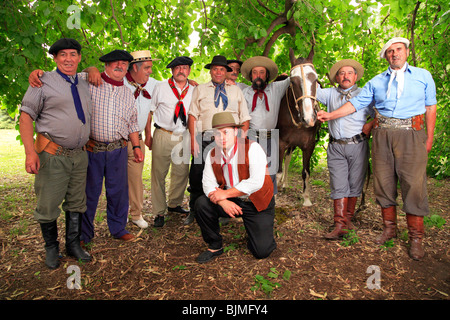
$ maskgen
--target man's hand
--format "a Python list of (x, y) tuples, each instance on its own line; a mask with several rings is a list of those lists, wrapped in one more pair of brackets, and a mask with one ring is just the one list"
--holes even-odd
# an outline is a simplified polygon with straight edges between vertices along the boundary
[(216, 190), (211, 192), (210, 192), (208, 196), (212, 203), (218, 204), (219, 201), (224, 200), (228, 198), (227, 193), (225, 190), (221, 189), (216, 187)]
[(327, 112), (323, 110), (319, 110), (317, 114), (317, 119), (322, 122), (329, 121), (331, 117), (330, 118), (330, 113)]
[(93, 85), (97, 87), (102, 85), (102, 80), (100, 71), (95, 67), (89, 67), (84, 70), (84, 71), (88, 73), (88, 82)]
[(226, 213), (232, 218), (234, 218), (243, 214), (242, 209), (242, 208), (235, 203), (229, 200), (220, 200), (218, 204), (220, 205), (225, 212)]
[(135, 162), (138, 163), (143, 162), (144, 160), (144, 155), (141, 149), (139, 148), (134, 148), (133, 153), (135, 158), (134, 159)]
[(146, 135), (144, 143), (145, 143), (145, 145), (150, 149), (148, 150), (152, 150), (152, 143), (153, 139), (151, 135)]
[(39, 78), (44, 74), (44, 71), (39, 69), (32, 71), (30, 75), (29, 76), (29, 84), (32, 86), (30, 87), (38, 88), (42, 86), (42, 83)]
[(26, 158), (25, 162), (26, 172), (30, 174), (38, 174), (38, 172), (40, 168), (40, 162), (38, 154), (34, 151), (34, 150), (26, 154)]

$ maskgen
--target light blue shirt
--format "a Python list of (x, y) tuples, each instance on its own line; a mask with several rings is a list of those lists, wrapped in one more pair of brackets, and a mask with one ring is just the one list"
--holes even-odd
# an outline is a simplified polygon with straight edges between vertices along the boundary
[[(351, 114), (328, 122), (330, 135), (336, 139), (350, 138), (361, 133), (368, 116), (374, 117), (372, 106), (365, 107)], [(317, 86), (316, 97), (318, 101), (327, 107), (327, 111), (331, 112), (341, 107), (345, 103), (347, 102), (346, 98), (341, 95), (336, 88), (327, 88), (323, 89)], [(352, 93), (352, 97), (358, 95), (362, 90), (362, 88), (358, 88)], [(344, 90), (345, 91), (351, 90), (354, 87)]]
[(398, 83), (395, 79), (391, 85), (391, 93), (389, 99), (386, 95), (391, 73), (389, 69), (371, 79), (364, 87), (360, 94), (350, 100), (357, 111), (367, 106), (373, 101), (376, 102), (374, 106), (379, 112), (383, 116), (392, 118), (405, 119), (425, 113), (425, 107), (437, 104), (436, 95), (436, 89), (434, 81), (431, 75), (427, 70), (407, 65), (405, 72), (404, 87), (402, 95), (397, 100), (397, 87)]

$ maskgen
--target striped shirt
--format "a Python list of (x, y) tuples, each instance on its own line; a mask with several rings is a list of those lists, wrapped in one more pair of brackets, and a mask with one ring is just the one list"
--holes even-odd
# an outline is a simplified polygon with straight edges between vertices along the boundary
[(109, 143), (122, 139), (128, 140), (129, 133), (140, 132), (137, 117), (137, 110), (134, 96), (130, 89), (126, 86), (115, 86), (108, 83), (102, 79), (102, 85), (97, 87), (90, 84), (90, 89), (93, 107), (92, 108), (91, 131), (91, 139), (100, 142)]
[(71, 84), (64, 80), (56, 71), (45, 72), (40, 79), (43, 85), (39, 88), (29, 87), (24, 95), (20, 111), (28, 114), (35, 122), (36, 132), (49, 134), (54, 142), (66, 148), (80, 148), (84, 146), (89, 138), (92, 106), (89, 86), (83, 74), (78, 74), (78, 83), (77, 87), (86, 121), (84, 125), (78, 118), (71, 90)]

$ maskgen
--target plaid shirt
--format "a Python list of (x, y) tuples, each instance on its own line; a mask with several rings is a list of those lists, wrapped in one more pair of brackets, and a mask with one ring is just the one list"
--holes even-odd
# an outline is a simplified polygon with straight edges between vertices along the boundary
[(118, 140), (122, 138), (128, 141), (128, 134), (135, 132), (140, 132), (137, 119), (137, 111), (135, 99), (131, 91), (125, 85), (121, 86), (114, 86), (108, 83), (103, 80), (103, 84), (98, 87), (90, 85), (90, 89), (92, 101), (91, 133), (90, 137), (94, 140), (105, 143), (110, 143)]

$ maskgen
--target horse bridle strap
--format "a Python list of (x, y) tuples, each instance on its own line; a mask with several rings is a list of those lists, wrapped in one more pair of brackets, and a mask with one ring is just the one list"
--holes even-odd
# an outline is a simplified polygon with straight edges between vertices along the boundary
[[(292, 75), (292, 71), (297, 68), (300, 68), (301, 72), (301, 79), (303, 84), (303, 88), (306, 88), (306, 78), (304, 72), (304, 66), (310, 66), (314, 67), (315, 66), (311, 63), (303, 63), (305, 64), (300, 64), (295, 66), (291, 68), (290, 72)], [(316, 97), (314, 96), (308, 95), (304, 95), (296, 99), (295, 100), (295, 95), (291, 84), (290, 86), (293, 93), (296, 105), (298, 101), (308, 98), (315, 100), (316, 100)]]

